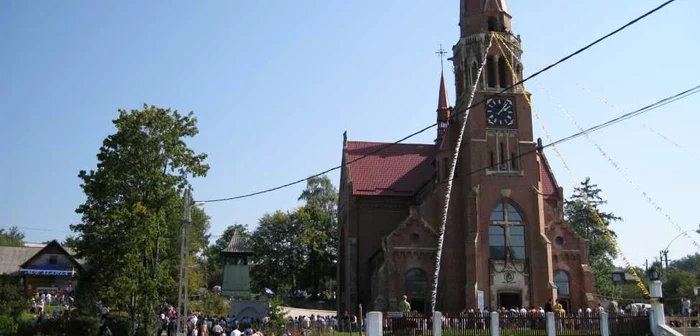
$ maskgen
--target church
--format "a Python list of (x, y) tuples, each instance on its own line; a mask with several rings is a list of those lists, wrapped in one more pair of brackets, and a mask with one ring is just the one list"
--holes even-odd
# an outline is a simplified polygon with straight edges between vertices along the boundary
[[(459, 18), (460, 38), (451, 50), (457, 96), (453, 107), (448, 98), (444, 75), (440, 79), (436, 114), (438, 127), (435, 142), (428, 144), (397, 144), (381, 150), (387, 143), (348, 140), (344, 133), (338, 214), (339, 218), (338, 313), (358, 314), (360, 304), (364, 311), (395, 311), (402, 296), (407, 294), (413, 310), (429, 313), (439, 235), (450, 167), (463, 119), (468, 118), (454, 177), (446, 226), (436, 306), (437, 311), (456, 313), (466, 309), (487, 309), (544, 306), (548, 300), (559, 299), (568, 311), (594, 306), (593, 274), (588, 264), (588, 242), (577, 235), (565, 222), (563, 216), (563, 190), (558, 184), (543, 152), (534, 139), (529, 94), (521, 84), (495, 97), (492, 96), (522, 79), (521, 40), (511, 29), (511, 17), (506, 0), (461, 0)], [(486, 100), (466, 112), (475, 85), (474, 104)], [(500, 40), (504, 47), (495, 46)]]

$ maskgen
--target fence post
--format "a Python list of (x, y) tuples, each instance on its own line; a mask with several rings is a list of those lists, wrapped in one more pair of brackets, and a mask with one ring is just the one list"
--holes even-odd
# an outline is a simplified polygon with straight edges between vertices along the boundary
[(600, 318), (600, 328), (601, 336), (608, 336), (610, 335), (609, 328), (609, 314), (605, 312), (600, 312), (599, 316)]
[(366, 328), (367, 336), (382, 336), (383, 332), (383, 317), (382, 312), (372, 311), (374, 312), (368, 312), (367, 317), (367, 321)]
[(549, 336), (556, 336), (556, 325), (555, 316), (553, 312), (547, 312), (546, 314), (547, 334)]
[(433, 336), (441, 336), (442, 326), (442, 316), (441, 312), (437, 311), (436, 310), (433, 314), (432, 324), (433, 332)]
[(498, 312), (491, 312), (490, 315), (490, 324), (491, 322), (490, 328), (491, 332), (491, 336), (499, 336), (499, 316)]

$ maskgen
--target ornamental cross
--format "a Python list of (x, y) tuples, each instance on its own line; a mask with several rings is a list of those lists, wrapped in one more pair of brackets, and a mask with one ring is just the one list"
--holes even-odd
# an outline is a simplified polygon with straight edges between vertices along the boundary
[(434, 53), (440, 58), (441, 66), (441, 70), (444, 70), (443, 63), (443, 61), (446, 55), (448, 54), (446, 50), (443, 49), (442, 45), (441, 43), (439, 49)]

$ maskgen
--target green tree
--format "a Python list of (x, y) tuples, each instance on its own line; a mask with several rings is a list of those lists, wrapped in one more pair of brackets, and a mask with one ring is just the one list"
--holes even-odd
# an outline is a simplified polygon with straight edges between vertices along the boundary
[(298, 226), (299, 222), (292, 219), (293, 213), (286, 213), (279, 210), (271, 214), (266, 214), (259, 219), (258, 226), (250, 238), (250, 247), (253, 253), (253, 266), (251, 270), (252, 289), (257, 292), (265, 288), (270, 288), (276, 293), (296, 288), (298, 278), (306, 266), (306, 247), (303, 243), (302, 232)]
[(336, 279), (338, 233), (337, 212), (338, 192), (328, 177), (324, 175), (307, 179), (306, 187), (297, 200), (305, 201), (306, 205), (296, 210), (296, 216), (301, 222), (300, 226), (304, 228), (303, 238), (308, 250), (308, 266), (305, 272), (304, 285), (317, 293), (328, 280)]
[[(612, 222), (621, 220), (621, 218), (609, 212), (602, 211), (600, 207), (608, 202), (601, 198), (602, 191), (597, 185), (590, 182), (590, 178), (586, 178), (574, 192), (570, 198), (565, 201), (564, 214), (568, 225), (572, 228), (583, 238), (589, 241), (589, 263), (595, 274), (595, 287), (597, 293), (607, 297), (614, 297), (619, 295), (612, 281), (611, 274), (614, 269), (613, 260), (618, 256), (615, 248), (613, 239), (605, 232), (608, 232), (615, 238), (615, 234), (609, 227)], [(597, 216), (602, 220), (604, 228), (598, 223)]]
[(28, 294), (20, 283), (18, 277), (10, 275), (0, 275), (0, 298), (2, 298), (2, 304), (0, 304), (0, 316), (9, 316), (17, 322), (23, 312), (28, 310), (30, 305), (30, 298)]
[(694, 297), (694, 287), (700, 286), (700, 282), (697, 275), (693, 273), (680, 270), (672, 270), (666, 277), (664, 285), (664, 298), (667, 309), (672, 309), (677, 312), (681, 312), (681, 298), (685, 296)]
[(222, 285), (223, 281), (223, 272), (225, 264), (225, 261), (221, 253), (228, 245), (235, 231), (238, 231), (241, 238), (246, 244), (250, 239), (250, 234), (247, 225), (239, 224), (235, 224), (226, 228), (221, 237), (216, 240), (214, 244), (208, 246), (205, 252), (206, 260), (207, 284), (210, 291), (215, 285)]
[[(205, 176), (209, 168), (204, 162), (207, 154), (197, 154), (187, 146), (184, 139), (194, 137), (198, 132), (193, 112), (183, 116), (177, 111), (144, 105), (143, 110), (119, 111), (119, 117), (113, 121), (117, 131), (105, 139), (97, 155), (97, 170), (80, 171), (81, 186), (88, 199), (75, 211), (83, 217), (81, 223), (70, 226), (76, 234), (74, 244), (79, 256), (85, 258), (90, 265), (100, 271), (95, 273), (95, 293), (112, 307), (129, 309), (134, 319), (138, 314), (141, 324), (147, 331), (152, 325), (152, 312), (168, 293), (176, 290), (174, 275), (177, 267), (182, 208), (181, 196), (188, 183), (188, 177)], [(206, 232), (208, 221), (205, 214), (193, 209), (192, 239), (190, 249), (198, 250), (206, 240), (202, 232)]]
[(672, 261), (670, 265), (672, 269), (677, 269), (693, 273), (700, 273), (700, 253), (696, 253), (692, 255), (688, 255), (677, 260)]
[(306, 187), (297, 199), (306, 203), (292, 212), (285, 213), (281, 211), (266, 215), (261, 218), (258, 226), (251, 236), (250, 245), (254, 255), (254, 264), (251, 270), (254, 290), (260, 290), (268, 286), (276, 292), (292, 289), (308, 289), (317, 294), (322, 286), (335, 278), (337, 259), (337, 206), (338, 193), (327, 176), (308, 178)]
[(8, 229), (0, 229), (0, 246), (22, 246), (25, 238), (25, 234), (19, 230), (16, 226), (13, 226)]

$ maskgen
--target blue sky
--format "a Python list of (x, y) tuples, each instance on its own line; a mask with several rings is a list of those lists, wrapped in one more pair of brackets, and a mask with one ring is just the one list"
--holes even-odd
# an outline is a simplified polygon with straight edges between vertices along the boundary
[[(118, 108), (138, 108), (145, 103), (197, 113), (201, 133), (189, 143), (197, 150), (209, 153), (210, 175), (193, 183), (197, 200), (239, 195), (298, 179), (340, 163), (342, 132), (347, 129), (351, 140), (392, 141), (434, 122), (440, 66), (434, 52), (441, 43), (447, 48), (458, 40), (458, 1), (212, 1), (205, 3), (182, 1), (108, 1), (2, 1), (0, 5), (0, 143), (3, 161), (0, 171), (5, 178), (0, 198), (1, 226), (15, 225), (34, 229), (25, 231), (31, 242), (63, 237), (69, 232), (68, 225), (80, 219), (73, 211), (84, 199), (77, 176), (78, 170), (94, 168), (100, 142), (114, 130), (111, 123)], [(545, 92), (549, 91), (583, 126), (590, 126), (697, 84), (699, 46), (694, 25), (700, 1), (681, 0), (528, 84), (535, 106), (555, 139), (578, 131)], [(663, 209), (682, 229), (694, 229), (700, 221), (695, 211), (700, 151), (697, 147), (698, 95), (594, 134), (593, 138)], [(663, 2), (659, 0), (509, 1), (515, 33), (522, 36), (526, 71), (535, 71)], [(602, 188), (609, 203), (607, 207), (625, 219), (614, 226), (623, 250), (635, 265), (655, 257), (679, 232), (583, 138), (559, 146), (578, 181), (589, 175)], [(253, 225), (264, 212), (294, 208), (301, 185), (245, 200), (206, 205), (214, 236), (235, 222)], [(573, 186), (561, 162), (549, 151), (548, 157), (567, 196)], [(681, 237), (668, 253), (671, 258), (696, 251), (688, 239)], [(678, 149), (643, 126), (649, 125), (682, 146)], [(620, 109), (615, 110), (581, 88), (577, 83), (601, 96)], [(435, 135), (432, 129), (410, 142), (431, 142)], [(453, 79), (448, 67), (446, 73), (451, 92)], [(539, 125), (534, 125), (536, 136), (544, 136)], [(329, 176), (337, 184), (339, 177), (335, 172)]]

